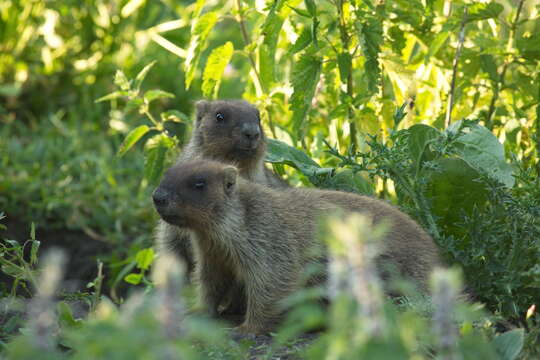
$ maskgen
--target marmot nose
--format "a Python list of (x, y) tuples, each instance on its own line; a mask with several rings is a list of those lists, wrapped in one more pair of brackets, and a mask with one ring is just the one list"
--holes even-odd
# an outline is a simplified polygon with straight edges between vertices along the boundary
[(242, 133), (245, 137), (246, 138), (251, 141), (257, 140), (260, 136), (261, 135), (260, 128), (257, 124), (245, 124), (242, 129)]
[(153, 199), (154, 205), (157, 207), (161, 207), (167, 204), (168, 200), (167, 192), (161, 189), (162, 188), (157, 188), (153, 193), (152, 197)]

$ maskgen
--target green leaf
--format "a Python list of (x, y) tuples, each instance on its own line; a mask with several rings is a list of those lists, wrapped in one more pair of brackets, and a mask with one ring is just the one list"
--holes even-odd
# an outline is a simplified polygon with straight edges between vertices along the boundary
[(259, 48), (259, 72), (261, 77), (261, 81), (264, 88), (269, 89), (275, 80), (275, 57), (276, 49), (280, 33), (285, 19), (287, 18), (291, 11), (291, 7), (294, 7), (300, 3), (300, 0), (276, 0), (273, 4), (268, 14), (262, 27), (263, 40)]
[(489, 75), (490, 80), (494, 81), (492, 82), (497, 82), (499, 77), (498, 74), (497, 70), (497, 66), (496, 64), (493, 56), (488, 54), (484, 54), (480, 55), (480, 63), (481, 69)]
[(340, 79), (343, 84), (346, 84), (348, 78), (351, 73), (352, 65), (352, 58), (350, 54), (351, 53), (346, 52), (344, 53), (340, 53), (337, 58), (338, 62), (338, 66), (340, 75)]
[(495, 348), (496, 352), (501, 356), (501, 360), (513, 360), (517, 358), (521, 351), (523, 347), (524, 341), (524, 329), (516, 329), (504, 333), (497, 336), (493, 339), (492, 343)]
[(432, 213), (437, 216), (439, 224), (449, 234), (456, 236), (462, 236), (462, 229), (456, 225), (461, 222), (464, 215), (470, 216), (475, 207), (481, 209), (485, 206), (487, 199), (487, 191), (483, 183), (477, 181), (481, 175), (465, 161), (458, 158), (444, 158), (433, 161), (436, 169), (425, 168), (421, 170), (421, 177), (425, 179), (426, 185), (424, 194), (429, 201)]
[(145, 135), (150, 129), (147, 125), (142, 125), (132, 130), (125, 138), (118, 151), (118, 156), (123, 156), (135, 143), (141, 139), (141, 137)]
[(311, 42), (312, 41), (311, 30), (310, 28), (305, 27), (302, 31), (300, 35), (297, 39), (295, 43), (289, 48), (288, 53), (291, 54), (295, 54), (300, 51), (307, 47)]
[(121, 88), (121, 90), (127, 91), (130, 90), (130, 83), (125, 75), (121, 70), (117, 70), (114, 79), (114, 83)]
[[(515, 181), (512, 167), (506, 163), (503, 146), (493, 134), (486, 128), (480, 125), (474, 124), (467, 127), (466, 131), (460, 135), (455, 143), (455, 149), (459, 156), (475, 169), (484, 173), (508, 187), (512, 187)], [(452, 124), (447, 130), (451, 132), (461, 127), (461, 120)]]
[(34, 240), (33, 239), (31, 247), (30, 262), (32, 265), (37, 264), (38, 258), (38, 252), (40, 245), (40, 241)]
[(127, 282), (131, 284), (136, 285), (140, 284), (140, 283), (142, 279), (142, 274), (137, 274), (131, 273), (133, 274), (129, 274), (123, 279)]
[(419, 171), (424, 161), (430, 161), (434, 159), (434, 155), (429, 148), (429, 144), (440, 138), (442, 134), (436, 129), (430, 126), (422, 124), (417, 124), (412, 126), (408, 130), (409, 134), (408, 141), (408, 146), (410, 155), (417, 172)]
[(149, 140), (145, 149), (145, 169), (144, 171), (145, 177), (151, 184), (155, 184), (161, 176), (163, 172), (165, 160), (165, 156), (168, 149), (174, 147), (174, 141), (164, 134), (159, 134)]
[(372, 94), (376, 92), (378, 88), (381, 74), (378, 56), (380, 52), (380, 46), (383, 41), (383, 32), (381, 20), (373, 16), (366, 16), (363, 22), (359, 23), (358, 28), (361, 46), (365, 59), (364, 69), (368, 84), (368, 91)]
[(125, 91), (115, 91), (115, 92), (108, 94), (94, 101), (97, 103), (101, 102), (115, 99), (129, 95), (129, 92)]
[(149, 248), (138, 251), (135, 259), (137, 263), (137, 267), (140, 269), (147, 270), (152, 263), (155, 255), (154, 251), (152, 248)]
[(185, 82), (186, 89), (188, 90), (194, 78), (195, 73), (200, 57), (202, 51), (206, 43), (207, 38), (210, 32), (218, 20), (218, 16), (216, 12), (209, 12), (195, 18), (192, 27), (192, 36), (185, 61), (184, 68), (186, 73)]
[(233, 54), (234, 50), (232, 42), (228, 42), (223, 45), (214, 49), (208, 58), (205, 69), (204, 68), (202, 88), (203, 96), (207, 98), (216, 98), (219, 90), (220, 83), (223, 73)]
[(138, 93), (141, 85), (151, 68), (155, 65), (156, 61), (152, 61), (152, 62), (145, 66), (137, 75), (134, 82), (134, 87), (136, 92)]
[(537, 32), (527, 37), (521, 36), (517, 38), (516, 42), (516, 46), (519, 50), (522, 56), (527, 60), (536, 61), (540, 60), (540, 34)]
[(185, 114), (177, 110), (167, 110), (169, 111), (162, 112), (161, 115), (161, 119), (164, 121), (188, 122), (190, 121), (188, 116)]
[(293, 110), (292, 122), (295, 133), (298, 134), (305, 118), (311, 106), (312, 99), (315, 94), (316, 87), (319, 80), (322, 66), (322, 61), (318, 57), (311, 55), (305, 54), (293, 65), (292, 78), (292, 83), (294, 90), (290, 100), (291, 106)]
[(68, 328), (78, 327), (82, 324), (82, 320), (74, 318), (72, 310), (70, 306), (64, 301), (60, 301), (57, 305), (58, 320), (62, 328), (70, 327)]
[(483, 20), (493, 18), (497, 18), (504, 9), (502, 5), (495, 2), (493, 2), (486, 4), (480, 3), (476, 3), (472, 5), (468, 8), (467, 20), (468, 22), (473, 21)]
[(283, 142), (273, 139), (268, 139), (268, 144), (267, 148), (266, 161), (271, 163), (284, 164), (291, 166), (301, 171), (304, 175), (309, 176), (328, 172), (328, 169), (321, 168), (318, 164), (302, 151), (290, 146)]
[(158, 89), (153, 89), (155, 90), (150, 90), (144, 93), (144, 99), (149, 103), (156, 99), (161, 98), (175, 98), (174, 94)]
[(430, 43), (429, 49), (426, 56), (426, 63), (429, 58), (430, 58), (436, 55), (440, 49), (445, 43), (450, 35), (450, 32), (446, 31), (442, 32), (441, 32), (435, 36), (434, 40)]
[(312, 0), (304, 0), (306, 8), (311, 16), (314, 17), (318, 16), (317, 15), (317, 10), (315, 2)]

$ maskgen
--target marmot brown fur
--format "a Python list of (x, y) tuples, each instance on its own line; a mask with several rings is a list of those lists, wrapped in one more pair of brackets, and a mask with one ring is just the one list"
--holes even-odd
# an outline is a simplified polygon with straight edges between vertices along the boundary
[[(289, 185), (264, 166), (264, 158), (266, 150), (266, 139), (260, 123), (260, 115), (258, 110), (248, 102), (240, 100), (227, 100), (211, 101), (201, 100), (196, 103), (196, 120), (190, 141), (186, 145), (177, 161), (179, 163), (197, 159), (209, 159), (236, 165), (241, 176), (254, 182), (277, 188), (284, 188)], [(194, 262), (188, 233), (184, 230), (160, 220), (157, 230), (157, 247), (169, 249), (185, 261), (188, 275), (192, 273), (194, 266)]]
[[(233, 166), (211, 161), (194, 161), (176, 165), (166, 172), (161, 183), (153, 195), (154, 204), (161, 217), (168, 223), (193, 232), (192, 240), (196, 259), (196, 274), (200, 287), (202, 299), (212, 315), (217, 315), (223, 299), (231, 296), (230, 291), (237, 292), (234, 300), (240, 303), (246, 302), (245, 320), (238, 330), (247, 333), (262, 333), (272, 329), (281, 316), (278, 302), (302, 286), (301, 276), (304, 269), (310, 265), (323, 264), (326, 259), (312, 248), (322, 248), (317, 238), (317, 217), (338, 211), (366, 213), (376, 224), (384, 220), (390, 228), (383, 241), (381, 259), (396, 267), (405, 278), (414, 280), (424, 289), (429, 273), (439, 262), (437, 247), (429, 236), (408, 216), (383, 201), (354, 194), (327, 190), (291, 188), (276, 190), (245, 180), (238, 176), (238, 170)], [(311, 284), (321, 283), (326, 279), (324, 274), (310, 280)]]

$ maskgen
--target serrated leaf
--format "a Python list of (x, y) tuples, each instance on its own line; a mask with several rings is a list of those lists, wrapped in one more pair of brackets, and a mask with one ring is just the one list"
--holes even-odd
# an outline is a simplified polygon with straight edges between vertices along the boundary
[[(480, 125), (475, 124), (467, 126), (469, 131), (459, 136), (455, 144), (455, 150), (463, 160), (465, 160), (469, 165), (495, 179), (510, 188), (514, 185), (515, 180), (512, 175), (513, 173), (512, 167), (506, 163), (503, 146), (493, 134), (486, 128)], [(461, 125), (461, 120), (452, 124), (447, 130), (448, 132), (456, 131)]]
[(232, 42), (228, 42), (223, 45), (213, 50), (208, 58), (203, 75), (202, 92), (204, 97), (211, 98), (209, 97), (216, 98), (219, 90), (219, 87), (223, 73), (233, 54), (234, 50)]
[(196, 68), (197, 68), (201, 53), (206, 43), (207, 38), (211, 30), (218, 20), (218, 16), (216, 12), (209, 12), (195, 18), (192, 27), (192, 36), (185, 61), (184, 68), (186, 73), (185, 82), (186, 89), (189, 89), (194, 77)]
[(140, 284), (140, 283), (142, 279), (142, 274), (137, 274), (131, 273), (133, 274), (129, 274), (125, 277), (124, 278), (125, 281), (131, 284), (136, 285)]
[(292, 84), (294, 91), (291, 97), (290, 101), (293, 112), (292, 121), (294, 131), (297, 135), (311, 106), (311, 102), (315, 93), (316, 87), (319, 80), (322, 66), (322, 62), (321, 59), (313, 55), (304, 54), (293, 66), (292, 77)]
[(151, 68), (155, 65), (156, 61), (152, 61), (152, 62), (145, 66), (137, 75), (134, 82), (134, 87), (137, 93), (139, 92), (140, 88), (141, 85)]
[(368, 91), (372, 94), (376, 92), (378, 88), (381, 74), (378, 57), (380, 52), (380, 46), (383, 40), (382, 20), (372, 16), (368, 16), (358, 25), (359, 29), (360, 42), (365, 59), (364, 68), (365, 75), (368, 83)]
[(125, 75), (121, 70), (117, 70), (115, 74), (114, 81), (115, 84), (121, 88), (121, 90), (127, 91), (130, 90), (130, 83)]
[(321, 173), (322, 168), (306, 154), (302, 151), (290, 146), (283, 142), (273, 139), (268, 139), (267, 152), (265, 161), (272, 163), (285, 164), (293, 167), (301, 171), (305, 176), (312, 176)]
[(155, 90), (150, 90), (144, 93), (144, 99), (149, 103), (156, 99), (161, 98), (175, 98), (174, 94), (158, 89), (153, 89)]
[(270, 88), (275, 79), (275, 56), (277, 44), (283, 23), (290, 13), (292, 7), (296, 7), (300, 2), (300, 0), (276, 0), (273, 4), (266, 18), (262, 28), (263, 41), (259, 48), (259, 71), (262, 84), (266, 89)]
[(105, 101), (110, 100), (116, 99), (121, 97), (128, 96), (129, 94), (129, 92), (125, 91), (115, 91), (115, 92), (108, 94), (94, 101), (97, 103)]
[(351, 55), (347, 52), (345, 53), (340, 53), (338, 56), (338, 66), (340, 75), (340, 79), (343, 84), (347, 83), (347, 80), (351, 72), (352, 64), (352, 59)]
[(138, 251), (135, 259), (137, 263), (137, 266), (139, 269), (148, 270), (154, 259), (155, 253), (153, 249), (152, 248), (149, 248)]
[(288, 50), (289, 54), (295, 54), (305, 48), (311, 43), (312, 39), (311, 33), (311, 29), (307, 28), (304, 28), (294, 44)]
[(127, 136), (126, 136), (119, 149), (117, 155), (119, 156), (123, 156), (135, 143), (141, 139), (141, 137), (145, 135), (150, 129), (147, 125), (142, 125), (138, 127), (129, 132)]
[(501, 360), (513, 360), (517, 358), (521, 351), (523, 347), (524, 341), (524, 329), (516, 329), (504, 333), (497, 336), (493, 339), (492, 343), (495, 348), (496, 352), (501, 356)]

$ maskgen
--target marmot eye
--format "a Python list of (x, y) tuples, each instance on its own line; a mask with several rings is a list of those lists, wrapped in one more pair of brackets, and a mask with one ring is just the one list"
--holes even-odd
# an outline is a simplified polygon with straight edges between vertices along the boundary
[(197, 180), (194, 185), (194, 188), (200, 190), (204, 189), (204, 188), (206, 185), (206, 181), (202, 179), (198, 180)]
[(223, 121), (224, 119), (224, 117), (222, 113), (217, 113), (216, 115), (216, 119), (219, 123), (219, 121)]

